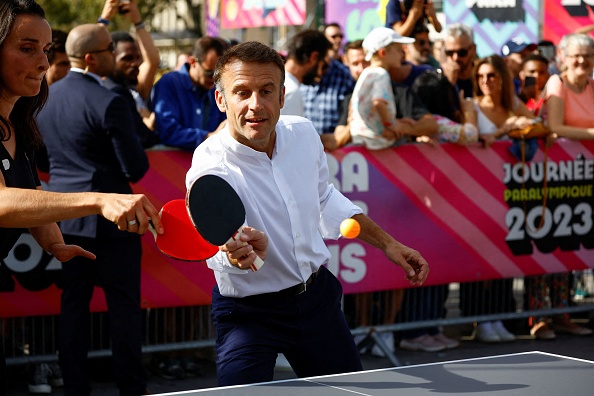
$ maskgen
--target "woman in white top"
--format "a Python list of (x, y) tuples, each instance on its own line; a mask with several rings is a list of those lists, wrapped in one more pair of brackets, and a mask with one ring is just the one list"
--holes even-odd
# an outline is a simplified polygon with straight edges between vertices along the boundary
[(486, 147), (490, 146), (494, 141), (508, 134), (510, 130), (525, 127), (531, 124), (534, 116), (519, 99), (515, 93), (512, 76), (503, 59), (495, 54), (481, 59), (475, 65), (473, 83), (479, 138), (484, 141)]

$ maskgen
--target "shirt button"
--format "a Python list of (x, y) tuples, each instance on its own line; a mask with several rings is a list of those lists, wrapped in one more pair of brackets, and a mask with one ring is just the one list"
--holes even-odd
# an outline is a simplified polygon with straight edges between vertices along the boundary
[(297, 233), (296, 236), (296, 238), (300, 238), (301, 234), (300, 236), (300, 233)]

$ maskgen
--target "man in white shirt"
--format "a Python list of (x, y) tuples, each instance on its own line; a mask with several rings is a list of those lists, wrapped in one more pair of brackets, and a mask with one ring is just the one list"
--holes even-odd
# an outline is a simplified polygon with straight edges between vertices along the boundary
[[(324, 266), (330, 259), (330, 253), (324, 242), (324, 238), (338, 239), (341, 220), (352, 217), (361, 224), (360, 239), (382, 250), (391, 261), (403, 268), (412, 285), (422, 285), (429, 272), (427, 263), (418, 252), (399, 243), (386, 233), (328, 182), (328, 167), (319, 136), (309, 121), (301, 117), (279, 116), (284, 100), (284, 64), (277, 52), (259, 42), (245, 42), (234, 47), (221, 57), (214, 76), (216, 87), (215, 95), (217, 106), (227, 114), (228, 125), (217, 134), (209, 138), (195, 150), (192, 165), (186, 177), (188, 187), (198, 178), (206, 174), (219, 175), (229, 182), (241, 198), (246, 208), (246, 224), (250, 225), (242, 240), (224, 245), (219, 253), (206, 262), (214, 272), (217, 284), (212, 291), (212, 315), (217, 331), (217, 372), (219, 385), (223, 386), (272, 380), (277, 353), (283, 353), (298, 376), (304, 377), (362, 370), (360, 358), (340, 305), (342, 290), (340, 283)], [(248, 271), (257, 254), (265, 264), (256, 272)]]
[(302, 94), (299, 89), (300, 84), (313, 84), (316, 78), (321, 78), (328, 65), (328, 52), (332, 46), (326, 39), (323, 33), (315, 30), (304, 30), (293, 36), (288, 44), (288, 50), (287, 59), (284, 67), (286, 72), (285, 85), (285, 100), (283, 108), (281, 110), (281, 115), (295, 115), (303, 117), (305, 112)]

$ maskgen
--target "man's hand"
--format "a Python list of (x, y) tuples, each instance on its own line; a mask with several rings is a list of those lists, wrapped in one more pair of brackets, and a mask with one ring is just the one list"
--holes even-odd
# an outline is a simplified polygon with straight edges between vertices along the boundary
[(256, 255), (264, 261), (267, 255), (268, 242), (268, 238), (263, 232), (248, 226), (244, 226), (242, 234), (238, 241), (233, 241), (225, 245), (219, 247), (220, 251), (226, 252), (231, 264), (241, 269), (249, 269), (256, 259)]
[(101, 18), (105, 20), (110, 21), (118, 13), (119, 1), (120, 0), (106, 0), (104, 7), (101, 14)]
[(426, 261), (419, 252), (404, 245), (398, 242), (396, 242), (388, 247), (386, 250), (386, 255), (390, 260), (401, 267), (406, 273), (405, 279), (409, 280), (411, 286), (421, 286), (427, 278), (429, 271), (428, 263)]
[(460, 67), (457, 62), (448, 57), (446, 57), (445, 61), (441, 62), (440, 65), (443, 73), (448, 80), (451, 85), (455, 86), (457, 82), (460, 70)]
[(50, 245), (48, 249), (48, 253), (52, 254), (57, 259), (61, 262), (66, 262), (73, 258), (79, 256), (84, 257), (95, 260), (96, 256), (92, 253), (76, 245), (68, 245), (61, 243), (55, 243)]

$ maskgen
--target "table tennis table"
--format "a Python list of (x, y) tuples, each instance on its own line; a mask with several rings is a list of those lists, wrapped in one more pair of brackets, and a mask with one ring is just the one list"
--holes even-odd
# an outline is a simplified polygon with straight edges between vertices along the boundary
[(367, 396), (401, 395), (472, 394), (539, 396), (557, 395), (568, 396), (582, 396), (594, 394), (594, 362), (537, 351), (400, 367), (326, 376), (285, 380), (246, 385), (195, 390), (161, 394), (161, 396), (170, 395), (188, 396), (204, 394), (210, 396), (350, 396), (356, 395)]

